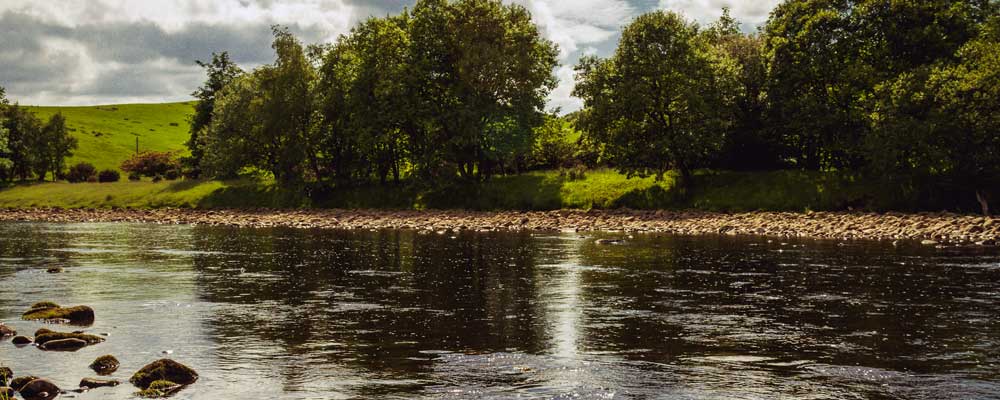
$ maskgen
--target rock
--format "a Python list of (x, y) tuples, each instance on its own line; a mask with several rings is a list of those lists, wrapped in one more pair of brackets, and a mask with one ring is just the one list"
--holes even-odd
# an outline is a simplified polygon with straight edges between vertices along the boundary
[(78, 306), (65, 308), (50, 302), (42, 302), (34, 305), (26, 312), (22, 315), (22, 319), (27, 320), (38, 320), (55, 321), (68, 320), (70, 324), (79, 325), (89, 325), (93, 323), (95, 319), (95, 314), (93, 309), (87, 306)]
[(120, 362), (114, 357), (110, 355), (106, 355), (98, 358), (90, 365), (90, 368), (100, 375), (106, 375), (116, 372), (120, 365)]
[(976, 242), (977, 245), (982, 246), (996, 246), (996, 241), (991, 239), (987, 239), (982, 241)]
[(80, 349), (89, 345), (88, 342), (80, 339), (71, 338), (65, 339), (51, 340), (40, 346), (40, 349), (52, 351), (75, 351)]
[(15, 391), (12, 388), (8, 387), (0, 387), (0, 399), (13, 399)]
[(59, 332), (48, 331), (44, 332), (36, 332), (35, 343), (41, 346), (45, 346), (48, 342), (56, 340), (72, 339), (76, 339), (84, 341), (89, 345), (97, 344), (106, 341), (103, 337), (93, 335), (78, 333), (65, 333)]
[(192, 369), (175, 361), (168, 359), (161, 359), (150, 364), (142, 368), (131, 377), (130, 382), (134, 385), (142, 389), (149, 389), (151, 384), (156, 381), (164, 380), (176, 383), (180, 385), (189, 385), (195, 383), (199, 377), (197, 373)]
[(8, 382), (9, 384), (13, 378), (13, 372), (11, 368), (7, 367), (0, 367), (0, 386), (8, 386)]
[(45, 328), (41, 328), (37, 330), (36, 330), (34, 334), (35, 337), (37, 337), (47, 333), (53, 333), (54, 331)]
[(16, 378), (11, 381), (9, 386), (16, 391), (20, 391), (20, 389), (28, 383), (35, 380), (40, 379), (39, 377), (35, 376), (25, 376)]
[(596, 241), (595, 239), (595, 244), (600, 245), (613, 245), (624, 244), (624, 240), (616, 239), (597, 239)]
[(54, 267), (47, 269), (47, 273), (54, 274), (56, 274), (64, 272), (64, 269), (60, 267)]
[(61, 391), (58, 386), (45, 379), (36, 379), (26, 384), (18, 391), (25, 400), (50, 400), (55, 398), (59, 395)]
[(136, 393), (137, 396), (144, 398), (161, 398), (169, 396), (183, 388), (183, 386), (173, 382), (165, 380), (159, 380), (151, 383), (149, 388)]
[(0, 338), (4, 338), (8, 337), (15, 336), (17, 335), (17, 331), (1, 323), (0, 324)]
[(935, 246), (939, 244), (937, 241), (933, 240), (925, 240), (921, 241), (921, 244), (927, 246)]
[(12, 343), (15, 345), (22, 346), (31, 344), (33, 341), (33, 339), (25, 336), (18, 336), (13, 338)]
[(100, 379), (92, 378), (85, 378), (80, 381), (79, 387), (82, 388), (91, 389), (103, 387), (114, 387), (120, 385), (121, 383), (120, 381), (111, 379), (111, 380)]

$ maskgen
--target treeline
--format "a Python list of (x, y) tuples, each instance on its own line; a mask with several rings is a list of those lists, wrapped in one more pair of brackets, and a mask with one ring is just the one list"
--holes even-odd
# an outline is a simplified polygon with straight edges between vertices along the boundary
[(347, 185), (406, 180), (421, 182), (477, 181), (530, 169), (581, 165), (614, 167), (629, 175), (660, 176), (673, 170), (682, 185), (690, 185), (697, 169), (764, 170), (791, 169), (830, 171), (880, 181), (885, 192), (910, 207), (963, 203), (975, 196), (983, 207), (1000, 185), (1000, 27), (996, 0), (896, 2), (885, 1), (789, 0), (779, 5), (759, 32), (746, 35), (726, 11), (719, 21), (703, 27), (673, 12), (657, 11), (642, 15), (624, 28), (617, 50), (608, 58), (586, 57), (578, 63), (574, 95), (584, 100), (584, 109), (563, 118), (544, 114), (545, 98), (555, 86), (556, 46), (542, 37), (525, 8), (491, 0), (422, 0), (401, 15), (368, 19), (331, 44), (304, 46), (286, 30), (274, 28), (276, 62), (244, 73), (223, 52), (204, 65), (210, 79), (194, 95), (200, 99), (192, 124), (191, 157), (185, 161), (189, 171), (221, 178), (251, 171), (270, 173), (283, 187), (312, 183)]
[(48, 177), (54, 180), (63, 179), (65, 175), (65, 159), (70, 156), (77, 145), (77, 140), (69, 135), (64, 117), (57, 113), (44, 123), (31, 112), (17, 104), (10, 104), (3, 87), (0, 87), (0, 182), (10, 182), (16, 180), (44, 180)]
[(798, 0), (780, 3), (760, 33), (745, 35), (728, 15), (704, 28), (670, 12), (656, 12), (641, 16), (625, 28), (617, 50), (609, 59), (586, 58), (579, 64), (575, 94), (586, 102), (578, 120), (586, 141), (600, 149), (601, 159), (632, 175), (662, 174), (673, 168), (686, 182), (695, 168), (823, 170), (855, 175), (880, 183), (879, 200), (909, 207), (968, 205), (975, 197), (987, 213), (987, 199), (1000, 189), (1000, 21), (997, 2), (984, 0), (899, 2), (883, 0), (841, 1)]
[(542, 37), (525, 7), (488, 0), (419, 0), (412, 10), (395, 16), (368, 19), (332, 44), (304, 46), (285, 29), (274, 28), (276, 62), (244, 73), (224, 53), (216, 54), (211, 62), (203, 63), (210, 79), (194, 95), (201, 100), (192, 124), (190, 168), (214, 177), (227, 177), (251, 170), (272, 174), (280, 186), (295, 187), (308, 182), (342, 185), (409, 180), (428, 182), (463, 180), (480, 181), (494, 175), (525, 170), (536, 138), (534, 130), (545, 122), (546, 97), (555, 86), (556, 46)]

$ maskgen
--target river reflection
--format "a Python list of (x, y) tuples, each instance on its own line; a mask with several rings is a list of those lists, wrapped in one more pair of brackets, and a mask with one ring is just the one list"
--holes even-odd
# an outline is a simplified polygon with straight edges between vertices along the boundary
[[(940, 250), (883, 244), (641, 235), (620, 246), (601, 246), (578, 234), (485, 233), (423, 234), (407, 231), (357, 232), (277, 229), (273, 230), (110, 224), (0, 224), (0, 319), (27, 334), (42, 325), (17, 319), (31, 303), (42, 300), (91, 305), (97, 310), (97, 321), (90, 331), (110, 333), (109, 341), (74, 353), (50, 353), (0, 344), (0, 361), (20, 374), (48, 376), (65, 389), (75, 386), (94, 357), (110, 352), (123, 361), (119, 379), (165, 354), (202, 372), (202, 380), (176, 397), (181, 399), (478, 398), (663, 398), (667, 399), (874, 398), (899, 399), (1000, 398), (1000, 255), (975, 249)], [(133, 388), (123, 386), (78, 395), (83, 399), (130, 399)], [(53, 264), (66, 267), (66, 274), (48, 275), (44, 270)]]

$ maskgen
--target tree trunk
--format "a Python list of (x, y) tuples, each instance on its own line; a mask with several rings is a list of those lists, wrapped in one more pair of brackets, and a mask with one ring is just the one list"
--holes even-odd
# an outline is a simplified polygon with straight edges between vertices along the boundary
[(981, 192), (977, 190), (976, 193), (976, 197), (981, 206), (983, 215), (986, 216), (990, 216), (990, 213), (987, 199), (986, 198)]

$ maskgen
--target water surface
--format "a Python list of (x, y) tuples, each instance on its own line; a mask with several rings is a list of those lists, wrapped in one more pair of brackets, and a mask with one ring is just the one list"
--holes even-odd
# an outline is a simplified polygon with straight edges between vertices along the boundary
[[(107, 342), (72, 353), (55, 353), (0, 343), (0, 361), (17, 372), (48, 377), (65, 389), (92, 374), (86, 366), (99, 355), (111, 353), (123, 361), (118, 380), (165, 354), (198, 370), (203, 378), (175, 399), (486, 398), (797, 399), (1000, 399), (1000, 257), (994, 250), (936, 249), (866, 242), (786, 241), (751, 238), (638, 236), (621, 246), (599, 246), (593, 239), (615, 235), (503, 233), (422, 234), (406, 231), (359, 232), (277, 229), (272, 230), (126, 224), (0, 224), (0, 320), (27, 334), (44, 325), (19, 320), (19, 314), (35, 301), (50, 300), (66, 305), (87, 304), (97, 311), (97, 321), (88, 332), (109, 334)], [(127, 385), (76, 395), (79, 399), (128, 399), (136, 389)], [(46, 268), (64, 266), (66, 274), (49, 275)]]

